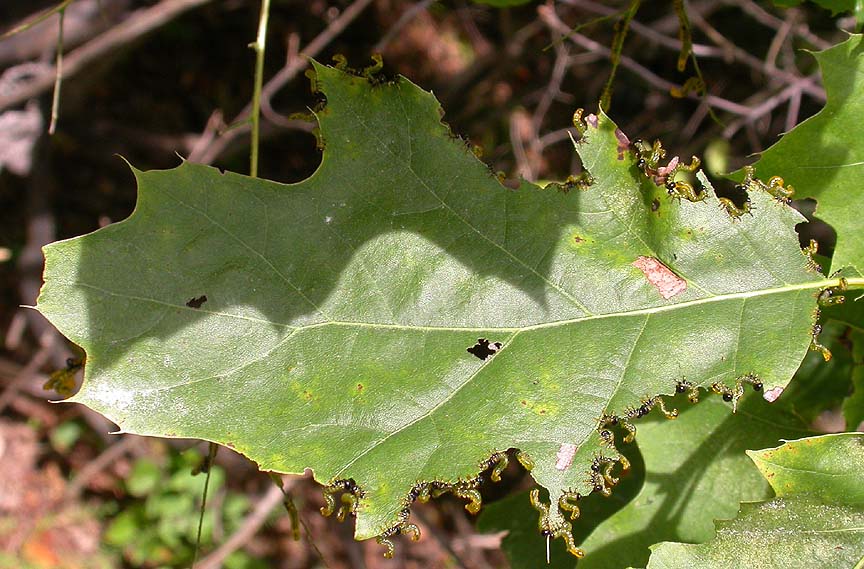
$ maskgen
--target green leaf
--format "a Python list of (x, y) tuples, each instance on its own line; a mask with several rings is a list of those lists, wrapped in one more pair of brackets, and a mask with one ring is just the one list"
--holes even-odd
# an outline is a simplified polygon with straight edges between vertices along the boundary
[(808, 197), (815, 198), (818, 203), (816, 215), (834, 227), (837, 233), (837, 243), (832, 262), (832, 272), (849, 266), (859, 274), (864, 274), (864, 241), (861, 237), (859, 212), (864, 210), (864, 192), (860, 188), (860, 181), (864, 176), (864, 100), (864, 52), (861, 35), (853, 35), (845, 42), (814, 54), (820, 66), (828, 98), (826, 105), (821, 111), (796, 127), (763, 153), (756, 165), (756, 174), (765, 179), (774, 175), (781, 175), (786, 182), (794, 186), (796, 199)]
[(131, 472), (126, 480), (126, 486), (129, 493), (133, 496), (139, 497), (146, 496), (152, 492), (162, 479), (162, 469), (159, 465), (148, 459), (143, 458), (136, 461)]
[[(515, 494), (487, 505), (479, 516), (476, 527), (478, 531), (486, 533), (507, 532), (502, 541), (501, 547), (513, 569), (517, 569), (538, 566), (541, 560), (545, 562), (546, 539), (538, 532), (538, 512), (533, 509), (529, 501), (529, 491)], [(580, 517), (572, 523), (573, 536), (576, 543), (582, 543), (596, 526), (629, 504), (639, 493), (645, 481), (645, 466), (638, 445), (634, 444), (622, 445), (621, 450), (629, 458), (631, 465), (630, 471), (622, 476), (613, 493), (608, 497), (593, 493), (579, 501)], [(550, 569), (573, 568), (575, 559), (567, 552), (565, 545), (558, 540), (550, 544)], [(589, 549), (585, 558), (579, 561), (579, 567), (592, 562), (595, 552)], [(645, 435), (640, 425), (639, 439), (643, 440)]]
[[(634, 492), (625, 497), (620, 495), (618, 487), (609, 500), (592, 494), (581, 502), (582, 518), (574, 523), (574, 536), (586, 553), (586, 557), (578, 563), (578, 568), (643, 566), (648, 562), (650, 546), (660, 541), (704, 542), (714, 536), (714, 519), (735, 516), (741, 501), (765, 499), (771, 495), (769, 486), (745, 454), (745, 450), (776, 444), (780, 438), (801, 437), (809, 432), (802, 421), (776, 405), (769, 407), (757, 397), (746, 397), (736, 415), (731, 415), (719, 397), (712, 397), (692, 407), (682, 396), (671, 403), (682, 412), (675, 422), (654, 418), (640, 425), (638, 439), (644, 463), (642, 477)], [(536, 561), (542, 544), (540, 536), (528, 534), (517, 510), (508, 511), (495, 502), (482, 514), (478, 528), (484, 531), (510, 530), (502, 546), (514, 568), (531, 567), (530, 559)], [(610, 500), (623, 498), (623, 502), (607, 515), (599, 515), (590, 508), (596, 503), (614, 507)], [(634, 464), (634, 479), (640, 479), (639, 467)], [(622, 485), (626, 488), (632, 477), (624, 477)], [(566, 560), (562, 566), (573, 567), (573, 560)], [(536, 513), (530, 520), (536, 526)], [(779, 401), (785, 404), (788, 393)]]
[(118, 546), (124, 546), (134, 542), (139, 535), (140, 529), (143, 523), (138, 514), (141, 512), (133, 509), (128, 509), (115, 516), (106, 530), (103, 538), (107, 544)]
[(846, 301), (842, 304), (825, 307), (821, 309), (821, 318), (828, 320), (833, 320), (840, 322), (864, 332), (864, 299), (861, 299), (861, 291), (849, 291), (844, 294)]
[[(825, 411), (839, 408), (852, 390), (852, 379), (856, 369), (848, 343), (846, 326), (834, 320), (829, 320), (824, 323), (819, 342), (828, 347), (833, 356), (827, 363), (820, 353), (813, 351), (807, 355), (796, 373), (795, 378), (784, 393), (782, 402), (784, 407), (809, 424)], [(782, 438), (793, 438), (787, 435)]]
[[(355, 536), (360, 539), (401, 530), (410, 491), (419, 484), (442, 480), (441, 488), (469, 497), (491, 455), (515, 447), (534, 459), (532, 475), (556, 501), (567, 493), (587, 494), (601, 483), (591, 476), (594, 461), (617, 459), (617, 452), (603, 441), (597, 420), (611, 415), (636, 416), (684, 378), (695, 386), (735, 391), (739, 378), (758, 376), (770, 400), (782, 392), (809, 347), (817, 290), (835, 283), (807, 270), (793, 227), (804, 218), (763, 191), (751, 192), (753, 217), (727, 216), (705, 179), (704, 201), (676, 200), (642, 174), (608, 117), (591, 117), (578, 153), (595, 180), (586, 192), (525, 184), (509, 190), (440, 123), (440, 108), (433, 96), (403, 79), (381, 85), (316, 63), (317, 82), (328, 102), (317, 114), (325, 149), (319, 170), (301, 184), (283, 185), (188, 163), (169, 171), (134, 172), (140, 189), (134, 214), (95, 233), (46, 246), (45, 281), (37, 308), (87, 353), (84, 384), (71, 400), (101, 412), (126, 432), (155, 436), (199, 438), (233, 447), (267, 470), (298, 474), (310, 467), (320, 483), (351, 479), (360, 487)], [(557, 457), (566, 448), (574, 451), (569, 465)], [(548, 522), (565, 522), (555, 506)]]
[(843, 403), (842, 409), (848, 430), (862, 430), (861, 424), (864, 424), (864, 333), (860, 330), (853, 330), (850, 339), (852, 343), (852, 356), (854, 364), (851, 377), (852, 387), (852, 393)]
[(766, 409), (765, 402), (753, 397), (746, 399), (736, 415), (729, 415), (719, 398), (712, 398), (687, 410), (673, 423), (653, 421), (640, 428), (640, 448), (645, 459), (647, 473), (644, 488), (634, 500), (597, 528), (583, 544), (588, 555), (580, 567), (644, 566), (648, 560), (650, 546), (660, 541), (703, 542), (714, 536), (714, 519), (734, 516), (741, 501), (764, 499), (770, 495), (770, 490), (743, 451), (776, 443), (781, 437), (799, 437), (809, 432), (805, 424), (778, 406)]
[(857, 567), (864, 559), (864, 491), (860, 482), (860, 473), (864, 465), (864, 433), (844, 433), (807, 438), (786, 443), (777, 448), (747, 452), (778, 496), (773, 500), (761, 503), (743, 503), (737, 519), (717, 522), (717, 536), (709, 542), (697, 545), (674, 543), (662, 543), (653, 548), (648, 568), (699, 567), (786, 567), (803, 566), (816, 568)]
[(663, 543), (653, 547), (648, 569), (686, 568), (725, 569), (732, 567), (759, 569), (775, 569), (791, 567), (805, 567), (809, 569), (857, 568), (864, 554), (864, 541), (862, 528), (864, 513), (860, 507), (837, 504), (826, 504), (806, 495), (793, 498), (776, 498), (770, 502), (742, 504), (739, 516), (731, 521), (717, 522), (717, 538), (708, 543), (696, 545), (676, 543)]
[[(864, 302), (853, 300), (859, 296), (857, 292), (846, 293), (846, 303), (826, 307), (821, 310), (821, 318), (826, 321), (819, 341), (829, 346), (834, 356), (827, 364), (823, 362), (812, 353), (806, 357), (796, 376), (804, 375), (813, 380), (806, 383), (793, 382), (791, 390), (795, 392), (807, 390), (807, 397), (796, 397), (801, 406), (797, 411), (812, 419), (820, 412), (841, 406), (848, 430), (858, 430), (864, 419)], [(793, 395), (787, 391), (786, 396)]]
[(864, 504), (864, 486), (861, 482), (861, 474), (864, 469), (864, 434), (852, 433), (841, 433), (808, 438), (788, 442), (774, 449), (747, 452), (779, 497), (809, 494), (827, 502), (840, 502), (848, 504)]

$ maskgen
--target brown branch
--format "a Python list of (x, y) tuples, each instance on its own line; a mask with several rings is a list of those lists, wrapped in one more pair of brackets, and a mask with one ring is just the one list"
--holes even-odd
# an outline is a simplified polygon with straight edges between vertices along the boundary
[[(748, 126), (769, 113), (779, 106), (788, 101), (792, 101), (802, 93), (803, 89), (802, 84), (791, 84), (758, 105), (751, 108), (739, 118), (727, 126), (722, 133), (725, 138), (730, 138), (743, 126)], [(794, 114), (797, 116), (797, 110)]]
[[(751, 16), (758, 22), (773, 30), (776, 30), (783, 26), (783, 20), (769, 13), (755, 3), (751, 0), (735, 0), (733, 3), (739, 6), (743, 11)], [(832, 44), (812, 33), (806, 24), (801, 24), (793, 28), (793, 33), (819, 49), (828, 49)]]
[(396, 36), (400, 33), (402, 29), (421, 13), (427, 10), (431, 4), (438, 0), (421, 0), (405, 10), (382, 38), (377, 42), (373, 48), (373, 52), (382, 52)]
[[(547, 24), (563, 34), (570, 34), (567, 39), (589, 51), (602, 53), (608, 58), (611, 54), (610, 49), (605, 46), (578, 33), (571, 33), (569, 27), (562, 21), (550, 6), (539, 6), (537, 9), (540, 16)], [(657, 75), (628, 56), (622, 56), (620, 64), (641, 77), (652, 86), (667, 93), (673, 88), (681, 87)], [(705, 99), (710, 106), (736, 115), (743, 116), (747, 115), (751, 109), (745, 106), (714, 95), (706, 95)], [(696, 100), (702, 99), (697, 94), (691, 93), (687, 97)]]
[(514, 156), (516, 161), (518, 174), (523, 178), (530, 181), (534, 181), (536, 174), (534, 165), (536, 161), (534, 156), (529, 157), (524, 144), (533, 136), (533, 130), (531, 126), (531, 121), (524, 109), (518, 107), (510, 114), (509, 127), (509, 135)]
[[(136, 11), (128, 18), (89, 42), (71, 52), (64, 58), (64, 78), (73, 76), (99, 58), (144, 35), (191, 9), (207, 3), (212, 0), (164, 0), (154, 6)], [(35, 77), (32, 81), (23, 85), (17, 90), (5, 95), (0, 95), (0, 110), (15, 106), (41, 94), (53, 87), (55, 80), (55, 68), (52, 66), (44, 72)]]
[(802, 90), (815, 99), (821, 102), (826, 101), (825, 90), (820, 86), (818, 78), (807, 79), (801, 75), (784, 70), (778, 68), (768, 61), (760, 59), (749, 53), (728, 40), (710, 25), (698, 14), (693, 14), (692, 19), (694, 24), (720, 45), (731, 53), (735, 59), (762, 73), (767, 77), (785, 84), (798, 84)]
[[(541, 157), (545, 147), (541, 141), (540, 132), (544, 120), (553, 102), (562, 95), (561, 86), (564, 78), (575, 58), (571, 57), (567, 48), (562, 42), (556, 41), (552, 44), (556, 52), (555, 63), (549, 81), (533, 114), (530, 125), (532, 130), (530, 140), (531, 153), (535, 157)], [(550, 32), (556, 31), (550, 28)], [(533, 182), (533, 178), (528, 178)]]
[(78, 498), (81, 492), (91, 479), (111, 464), (128, 452), (138, 441), (138, 437), (127, 434), (109, 446), (98, 456), (94, 459), (88, 462), (78, 473), (72, 481), (67, 487), (64, 493), (64, 501), (70, 502)]
[[(266, 521), (270, 513), (283, 501), (283, 491), (277, 485), (271, 485), (263, 495), (255, 500), (255, 507), (245, 519), (237, 530), (215, 550), (205, 557), (196, 565), (197, 569), (219, 569), (226, 558), (234, 552), (242, 547), (256, 534)], [(290, 485), (293, 481), (287, 481), (286, 486)]]
[(790, 98), (784, 127), (784, 131), (787, 132), (791, 131), (797, 124), (800, 110), (801, 100), (801, 92), (795, 92)]
[[(667, 36), (646, 25), (635, 20), (631, 22), (630, 27), (634, 32), (659, 45), (677, 52), (681, 50), (681, 43), (679, 39)], [(563, 4), (579, 8), (598, 15), (609, 16), (619, 13), (616, 9), (588, 0), (561, 0)], [(694, 54), (700, 57), (713, 57), (722, 58), (725, 53), (722, 49), (711, 46), (699, 44), (693, 44), (692, 49)]]
[[(789, 84), (799, 81), (803, 76), (779, 69), (770, 61), (764, 61), (742, 49), (730, 42), (705, 21), (701, 14), (697, 11), (691, 11), (692, 22), (710, 37), (719, 47), (697, 44), (693, 44), (693, 52), (697, 57), (726, 59), (727, 55), (731, 55), (734, 61), (739, 61), (771, 78)], [(679, 40), (660, 33), (651, 27), (634, 20), (630, 27), (634, 32), (659, 45), (676, 51), (680, 50), (681, 44)], [(616, 14), (616, 10), (588, 0), (562, 0), (562, 3), (601, 15)], [(824, 91), (816, 80), (803, 85), (804, 92), (823, 103), (826, 99)], [(787, 25), (790, 23), (778, 20), (782, 24)]]
[(22, 385), (33, 378), (38, 376), (39, 369), (52, 357), (58, 336), (55, 330), (52, 328), (45, 331), (40, 339), (41, 346), (34, 356), (29, 361), (26, 366), (16, 373), (13, 379), (6, 385), (0, 398), (0, 412), (2, 412), (15, 398)]
[(788, 37), (793, 27), (794, 21), (794, 17), (795, 11), (789, 10), (786, 17), (783, 21), (782, 26), (778, 29), (771, 42), (765, 56), (766, 65), (770, 68), (777, 69), (776, 63), (781, 49)]
[(24, 22), (10, 30), (0, 35), (0, 41), (30, 29), (44, 21), (48, 18), (57, 13), (59, 13), (66, 9), (74, 0), (63, 0), (61, 3), (47, 10)]

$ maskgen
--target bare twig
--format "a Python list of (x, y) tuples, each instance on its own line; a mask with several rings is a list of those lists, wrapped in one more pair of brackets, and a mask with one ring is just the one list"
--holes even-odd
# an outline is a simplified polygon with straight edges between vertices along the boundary
[[(126, 20), (116, 25), (99, 36), (73, 51), (64, 59), (64, 76), (68, 78), (75, 75), (94, 61), (164, 24), (191, 9), (207, 3), (212, 0), (163, 0), (158, 4), (135, 12)], [(0, 94), (0, 110), (15, 106), (48, 90), (54, 85), (56, 74), (55, 68), (51, 66), (49, 70), (36, 76), (31, 82), (8, 94)]]
[(263, 70), (269, 14), (270, 0), (261, 0), (260, 18), (256, 40), (253, 45), (256, 57), (255, 64), (253, 94), (251, 105), (251, 126), (250, 177), (257, 177), (258, 171), (260, 119), (261, 94), (263, 81)]
[(15, 313), (11, 320), (5, 336), (4, 346), (7, 351), (15, 351), (20, 345), (27, 323), (26, 317), (23, 309), (15, 312)]
[(58, 35), (56, 51), (55, 75), (54, 92), (53, 90), (51, 113), (48, 134), (52, 136), (55, 132), (59, 113), (60, 94), (63, 74), (63, 47), (64, 27), (65, 7), (58, 12)]
[[(464, 538), (475, 534), (474, 528), (468, 520), (464, 513), (464, 510), (453, 503), (447, 503), (445, 507), (447, 511), (451, 514), (452, 521), (456, 528), (458, 535)], [(456, 557), (462, 561), (468, 561), (468, 563), (463, 563), (463, 566), (473, 567), (477, 569), (491, 569), (482, 552), (475, 548), (465, 548), (462, 558)]]
[[(724, 129), (723, 134), (724, 138), (731, 138), (742, 126), (751, 125), (756, 121), (769, 113), (779, 106), (792, 99), (800, 96), (803, 89), (801, 83), (793, 83), (767, 99), (755, 107), (749, 108), (747, 112), (742, 114), (739, 118), (732, 122)], [(807, 79), (802, 79), (802, 82)]]
[(532, 133), (530, 139), (532, 154), (537, 157), (541, 156), (545, 146), (541, 143), (540, 132), (543, 121), (552, 103), (561, 96), (561, 86), (563, 79), (573, 62), (565, 45), (560, 42), (553, 42), (553, 46), (556, 52), (555, 62), (549, 82), (533, 114), (531, 122)]
[(683, 129), (681, 131), (681, 138), (684, 140), (690, 140), (696, 132), (699, 126), (702, 122), (709, 114), (709, 105), (703, 101), (693, 113)]
[[(325, 48), (334, 39), (367, 7), (371, 4), (373, 0), (356, 0), (347, 8), (302, 50), (299, 57), (295, 58), (287, 64), (263, 86), (261, 93), (262, 108), (266, 103), (269, 109), (269, 100), (283, 87), (294, 78), (308, 64), (305, 58), (313, 58)], [(190, 154), (189, 161), (207, 164), (214, 162), (219, 155), (225, 150), (231, 141), (249, 130), (248, 120), (252, 111), (252, 105), (250, 101), (231, 123), (240, 125), (228, 131), (205, 147), (197, 154)]]
[(547, 133), (540, 137), (538, 144), (543, 148), (561, 142), (565, 140), (569, 140), (571, 135), (578, 140), (579, 135), (575, 128), (568, 127), (566, 128), (559, 129)]
[[(666, 48), (676, 51), (680, 51), (681, 43), (677, 38), (673, 38), (661, 33), (646, 25), (635, 20), (631, 22), (630, 27), (634, 32)], [(580, 8), (593, 13), (605, 16), (610, 16), (618, 13), (618, 10), (589, 0), (561, 0), (563, 4)], [(724, 57), (724, 50), (711, 46), (699, 44), (693, 44), (692, 49), (694, 54), (700, 57)]]
[(784, 131), (787, 132), (791, 131), (798, 123), (798, 118), (800, 110), (801, 100), (802, 96), (800, 91), (793, 93), (789, 100), (789, 104), (784, 127)]
[[(441, 530), (438, 524), (428, 520), (420, 507), (411, 513), (419, 523), (424, 534), (430, 534), (435, 543), (440, 547), (441, 551), (451, 558), (457, 567), (471, 567), (470, 563), (454, 549), (449, 538)], [(455, 515), (462, 515), (460, 511)]]
[[(692, 45), (693, 52), (697, 57), (708, 58), (726, 58), (727, 54), (733, 58), (770, 77), (788, 83), (797, 81), (802, 77), (790, 72), (778, 69), (773, 65), (754, 56), (730, 42), (721, 34), (706, 22), (704, 18), (699, 12), (694, 10), (691, 14), (691, 18), (695, 24), (713, 40), (719, 47), (697, 44)], [(630, 27), (636, 33), (662, 46), (676, 51), (680, 50), (681, 45), (680, 40), (667, 36), (646, 25), (634, 20)], [(597, 14), (608, 15), (616, 13), (614, 9), (596, 3), (589, 0), (563, 0), (564, 4), (574, 6)], [(807, 94), (822, 102), (826, 101), (824, 91), (816, 81), (803, 85)]]
[(379, 52), (383, 51), (402, 29), (421, 13), (429, 8), (429, 6), (439, 0), (423, 0), (416, 3), (402, 13), (396, 22), (390, 28), (384, 36), (377, 42), (373, 48), (373, 52)]
[(732, 53), (735, 59), (762, 73), (767, 77), (780, 82), (790, 84), (794, 83), (799, 84), (803, 91), (819, 102), (824, 102), (826, 98), (824, 89), (820, 86), (818, 76), (808, 81), (801, 75), (777, 68), (766, 61), (758, 58), (747, 52), (725, 38), (698, 15), (694, 15), (692, 19), (698, 27), (721, 45)]
[(32, 28), (57, 13), (61, 13), (75, 0), (63, 0), (62, 2), (30, 20), (25, 22), (6, 32), (0, 35), (0, 41), (17, 34)]
[[(668, 92), (673, 88), (681, 87), (655, 74), (628, 56), (622, 56), (620, 62), (622, 66), (634, 72), (655, 88)], [(705, 99), (710, 106), (736, 115), (743, 116), (747, 115), (750, 109), (740, 104), (712, 95), (706, 95)], [(569, 27), (560, 19), (552, 8), (548, 6), (538, 6), (538, 12), (541, 18), (550, 26), (562, 33), (569, 33)], [(607, 57), (611, 54), (609, 48), (578, 33), (570, 33), (569, 38), (573, 42), (587, 50), (602, 53)], [(698, 100), (702, 99), (696, 93), (689, 93), (688, 98)]]
[[(246, 544), (259, 530), (263, 526), (271, 512), (282, 502), (283, 492), (278, 486), (272, 484), (264, 494), (255, 500), (255, 507), (243, 521), (239, 528), (215, 550), (202, 559), (198, 565), (198, 569), (219, 569), (226, 558)], [(285, 483), (289, 490), (294, 480), (289, 480)]]
[(535, 134), (536, 139), (545, 117), (551, 105), (561, 94), (561, 85), (564, 77), (571, 63), (568, 50), (563, 44), (557, 43), (554, 46), (556, 53), (556, 58), (550, 79), (534, 112), (532, 118), (532, 128)]
[(222, 111), (217, 109), (211, 113), (204, 130), (196, 139), (189, 150), (190, 156), (202, 153), (216, 138), (219, 132), (226, 127), (223, 116)]
[(782, 47), (786, 41), (793, 26), (795, 12), (791, 10), (787, 13), (787, 17), (783, 20), (783, 24), (777, 30), (766, 53), (765, 60), (767, 66), (772, 69), (777, 69), (776, 61)]
[[(261, 112), (265, 119), (272, 124), (285, 128), (296, 128), (296, 120), (287, 117), (275, 111), (272, 107), (272, 103), (270, 97), (263, 97), (261, 101)], [(286, 44), (286, 59), (285, 66), (291, 65), (294, 61), (300, 57), (300, 36), (295, 32), (290, 32)]]
[(23, 384), (37, 375), (40, 368), (47, 363), (53, 354), (57, 338), (57, 332), (52, 328), (45, 331), (40, 339), (40, 348), (27, 364), (27, 365), (18, 372), (9, 384), (6, 385), (0, 398), (0, 412), (2, 412), (15, 398), (20, 388)]
[(80, 494), (93, 477), (127, 453), (139, 441), (138, 437), (127, 434), (109, 446), (98, 456), (94, 459), (88, 462), (78, 473), (67, 487), (64, 494), (64, 501), (69, 502), (73, 501), (78, 498)]
[(518, 108), (510, 114), (509, 126), (510, 139), (517, 166), (518, 174), (523, 178), (533, 182), (536, 178), (536, 171), (534, 165), (534, 161), (529, 157), (524, 144), (531, 139), (533, 134), (533, 130), (531, 126), (531, 121), (524, 109)]
[[(740, 7), (743, 11), (768, 28), (775, 30), (783, 26), (783, 20), (767, 12), (761, 7), (751, 0), (734, 0), (733, 3)], [(793, 33), (819, 49), (826, 49), (831, 46), (831, 43), (819, 37), (812, 33), (806, 24), (799, 24), (793, 28)]]

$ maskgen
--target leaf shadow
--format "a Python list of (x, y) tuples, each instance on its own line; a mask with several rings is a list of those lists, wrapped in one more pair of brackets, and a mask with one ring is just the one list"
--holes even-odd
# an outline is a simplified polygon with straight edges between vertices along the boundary
[[(752, 469), (745, 467), (742, 476), (729, 480), (729, 475), (720, 474), (703, 481), (706, 465), (720, 465), (736, 458), (750, 464), (743, 451), (776, 446), (781, 437), (794, 438), (811, 434), (779, 406), (769, 405), (756, 396), (747, 396), (742, 402), (736, 415), (729, 413), (679, 466), (665, 473), (658, 472), (664, 466), (651, 464), (663, 457), (646, 455), (647, 471), (644, 490), (624, 509), (607, 521), (608, 527), (600, 527), (602, 546), (590, 549), (587, 557), (576, 564), (579, 568), (596, 567), (645, 567), (650, 557), (650, 546), (662, 541), (670, 541), (690, 543), (700, 541), (694, 537), (711, 530), (714, 526), (698, 528), (692, 512), (688, 515), (687, 508), (705, 508), (714, 514), (719, 506), (733, 504), (736, 510), (739, 502), (763, 499), (771, 496), (770, 488), (753, 465)], [(664, 436), (663, 444), (674, 445), (675, 423), (670, 423), (652, 433), (656, 436)], [(678, 396), (673, 403), (682, 411), (679, 422), (697, 407), (687, 405), (685, 398)], [(711, 398), (697, 405), (726, 405), (717, 398)], [(704, 523), (712, 524), (712, 516), (697, 518)], [(700, 489), (700, 482), (709, 485)], [(724, 517), (734, 517), (734, 511)], [(623, 533), (622, 537), (613, 537), (617, 533)], [(655, 423), (664, 419), (651, 419)]]
[[(317, 65), (318, 83), (328, 96), (327, 106), (316, 113), (325, 147), (321, 165), (309, 179), (291, 186), (268, 182), (185, 162), (173, 170), (135, 172), (140, 191), (134, 213), (127, 219), (72, 241), (48, 246), (46, 280), (38, 305), (62, 332), (87, 349), (90, 361), (105, 369), (122, 360), (136, 347), (161, 360), (180, 345), (213, 377), (258, 361), (294, 332), (334, 322), (439, 328), (463, 324), (476, 329), (524, 326), (555, 318), (581, 316), (588, 311), (549, 272), (563, 231), (578, 223), (580, 194), (524, 183), (516, 190), (509, 189), (440, 122), (440, 108), (434, 97), (404, 79), (370, 88), (367, 80)], [(75, 299), (57, 297), (71, 292), (50, 281), (55, 280), (75, 289)], [(193, 337), (210, 337), (210, 346), (195, 347)], [(217, 354), (229, 367), (216, 365)], [(83, 310), (88, 323), (79, 322)]]

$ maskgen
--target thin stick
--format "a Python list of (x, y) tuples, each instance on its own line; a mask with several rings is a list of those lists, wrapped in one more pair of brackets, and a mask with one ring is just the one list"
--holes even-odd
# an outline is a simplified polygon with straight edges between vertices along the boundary
[[(288, 63), (263, 86), (261, 94), (263, 99), (271, 98), (286, 84), (297, 76), (308, 64), (305, 58), (313, 58), (344, 30), (374, 0), (355, 0), (334, 20), (308, 44), (300, 52), (301, 56)], [(202, 146), (198, 154), (189, 154), (188, 161), (206, 164), (212, 163), (228, 145), (233, 139), (247, 131), (252, 105), (250, 101), (241, 111), (232, 122), (241, 126), (226, 132), (206, 146)]]
[(52, 328), (44, 333), (40, 340), (40, 348), (37, 352), (31, 359), (26, 366), (17, 371), (9, 384), (4, 387), (1, 395), (0, 393), (0, 412), (2, 412), (15, 398), (21, 386), (26, 382), (38, 374), (38, 371), (52, 356), (57, 338), (56, 333)]
[(190, 568), (194, 568), (200, 547), (202, 531), (208, 491), (214, 460), (219, 447), (216, 443), (209, 442), (209, 452), (206, 461), (207, 468), (201, 506), (195, 546), (193, 553), (193, 557)]
[(56, 50), (55, 81), (52, 102), (51, 117), (48, 134), (52, 135), (55, 133), (59, 112), (60, 92), (62, 83), (63, 67), (63, 49), (64, 27), (65, 7), (58, 12), (59, 16), (58, 37)]
[(631, 22), (640, 7), (641, 0), (631, 0), (629, 7), (625, 10), (622, 16), (615, 24), (615, 33), (610, 51), (611, 70), (600, 99), (600, 108), (604, 111), (608, 111), (611, 101), (613, 85), (616, 73), (621, 60), (621, 56), (625, 39)]
[(737, 119), (729, 124), (723, 131), (722, 136), (727, 139), (732, 137), (741, 127), (752, 123), (772, 111), (777, 107), (794, 97), (799, 96), (802, 89), (800, 85), (793, 83), (754, 107), (749, 108), (748, 112), (744, 113)]
[(418, 2), (403, 12), (399, 18), (381, 39), (376, 44), (372, 50), (375, 53), (379, 53), (401, 32), (402, 28), (408, 24), (422, 12), (428, 9), (430, 5), (438, 0), (423, 0)]
[(312, 532), (299, 512), (293, 502), (290, 492), (290, 486), (293, 482), (283, 483), (282, 477), (276, 473), (270, 473), (270, 479), (280, 490), (284, 497), (283, 503), (291, 519), (293, 536), (296, 540), (298, 535), (297, 522), (302, 526), (308, 543), (310, 547), (319, 558), (324, 566), (329, 568), (330, 566), (317, 546), (312, 538)]
[[(660, 90), (668, 91), (677, 85), (658, 76), (651, 71), (627, 56), (622, 56), (620, 62), (622, 67), (629, 69), (644, 79), (651, 85)], [(705, 100), (713, 107), (741, 116), (747, 116), (750, 111), (749, 107), (709, 94)], [(610, 49), (603, 45), (581, 34), (575, 33), (570, 33), (569, 40), (589, 51), (602, 54), (606, 57), (610, 57)], [(539, 17), (549, 25), (562, 33), (569, 33), (569, 28), (560, 19), (550, 6), (540, 5), (538, 9)], [(701, 100), (695, 93), (687, 94), (687, 98)]]
[[(65, 59), (65, 79), (73, 76), (104, 55), (121, 48), (137, 38), (165, 24), (188, 10), (210, 2), (213, 0), (162, 0), (159, 4), (138, 10), (128, 18), (82, 46), (70, 52)], [(41, 94), (54, 86), (54, 69), (49, 69), (36, 76), (29, 82), (7, 94), (0, 94), (0, 110), (15, 106)]]
[[(692, 44), (692, 53), (696, 56), (704, 58), (724, 58), (728, 52), (737, 61), (741, 62), (773, 79), (778, 79), (787, 83), (796, 81), (802, 77), (794, 73), (771, 66), (765, 61), (754, 56), (725, 39), (721, 34), (707, 23), (698, 10), (692, 10), (688, 15), (699, 28), (720, 47), (700, 44)], [(680, 42), (660, 33), (651, 27), (634, 20), (630, 26), (633, 31), (664, 47), (678, 51), (682, 48)], [(565, 5), (576, 6), (597, 13), (609, 15), (617, 14), (614, 9), (586, 0), (562, 0)], [(825, 102), (824, 90), (814, 81), (803, 86), (806, 92), (818, 100)]]
[(137, 437), (127, 434), (120, 440), (112, 444), (93, 460), (88, 461), (86, 465), (80, 470), (67, 487), (63, 499), (67, 502), (71, 502), (78, 498), (81, 493), (90, 480), (105, 468), (116, 461), (134, 446), (137, 442)]
[(263, 81), (263, 69), (269, 12), (270, 0), (262, 0), (257, 37), (253, 47), (256, 53), (256, 58), (254, 84), (251, 114), (252, 131), (251, 136), (250, 167), (250, 177), (257, 177), (258, 165), (261, 96)]
[(198, 569), (218, 569), (227, 557), (245, 545), (258, 531), (265, 523), (269, 515), (282, 500), (283, 494), (279, 487), (272, 485), (265, 494), (254, 500), (255, 506), (251, 513), (246, 517), (236, 532), (229, 537), (224, 543), (202, 560)]
[[(680, 51), (681, 45), (680, 41), (667, 36), (646, 25), (635, 20), (631, 22), (630, 27), (634, 32), (645, 37), (663, 47), (677, 51)], [(569, 6), (575, 6), (594, 13), (600, 14), (605, 18), (618, 16), (619, 12), (612, 8), (589, 0), (563, 0), (563, 3)], [(694, 44), (692, 49), (696, 55), (714, 57), (722, 57), (725, 52), (721, 49), (710, 45)], [(579, 28), (585, 25), (578, 26), (574, 31), (579, 31)]]
[(48, 10), (31, 20), (23, 23), (16, 27), (0, 35), (0, 41), (17, 34), (25, 31), (35, 26), (44, 21), (54, 14), (63, 12), (67, 6), (71, 4), (74, 0), (64, 0), (63, 2)]

